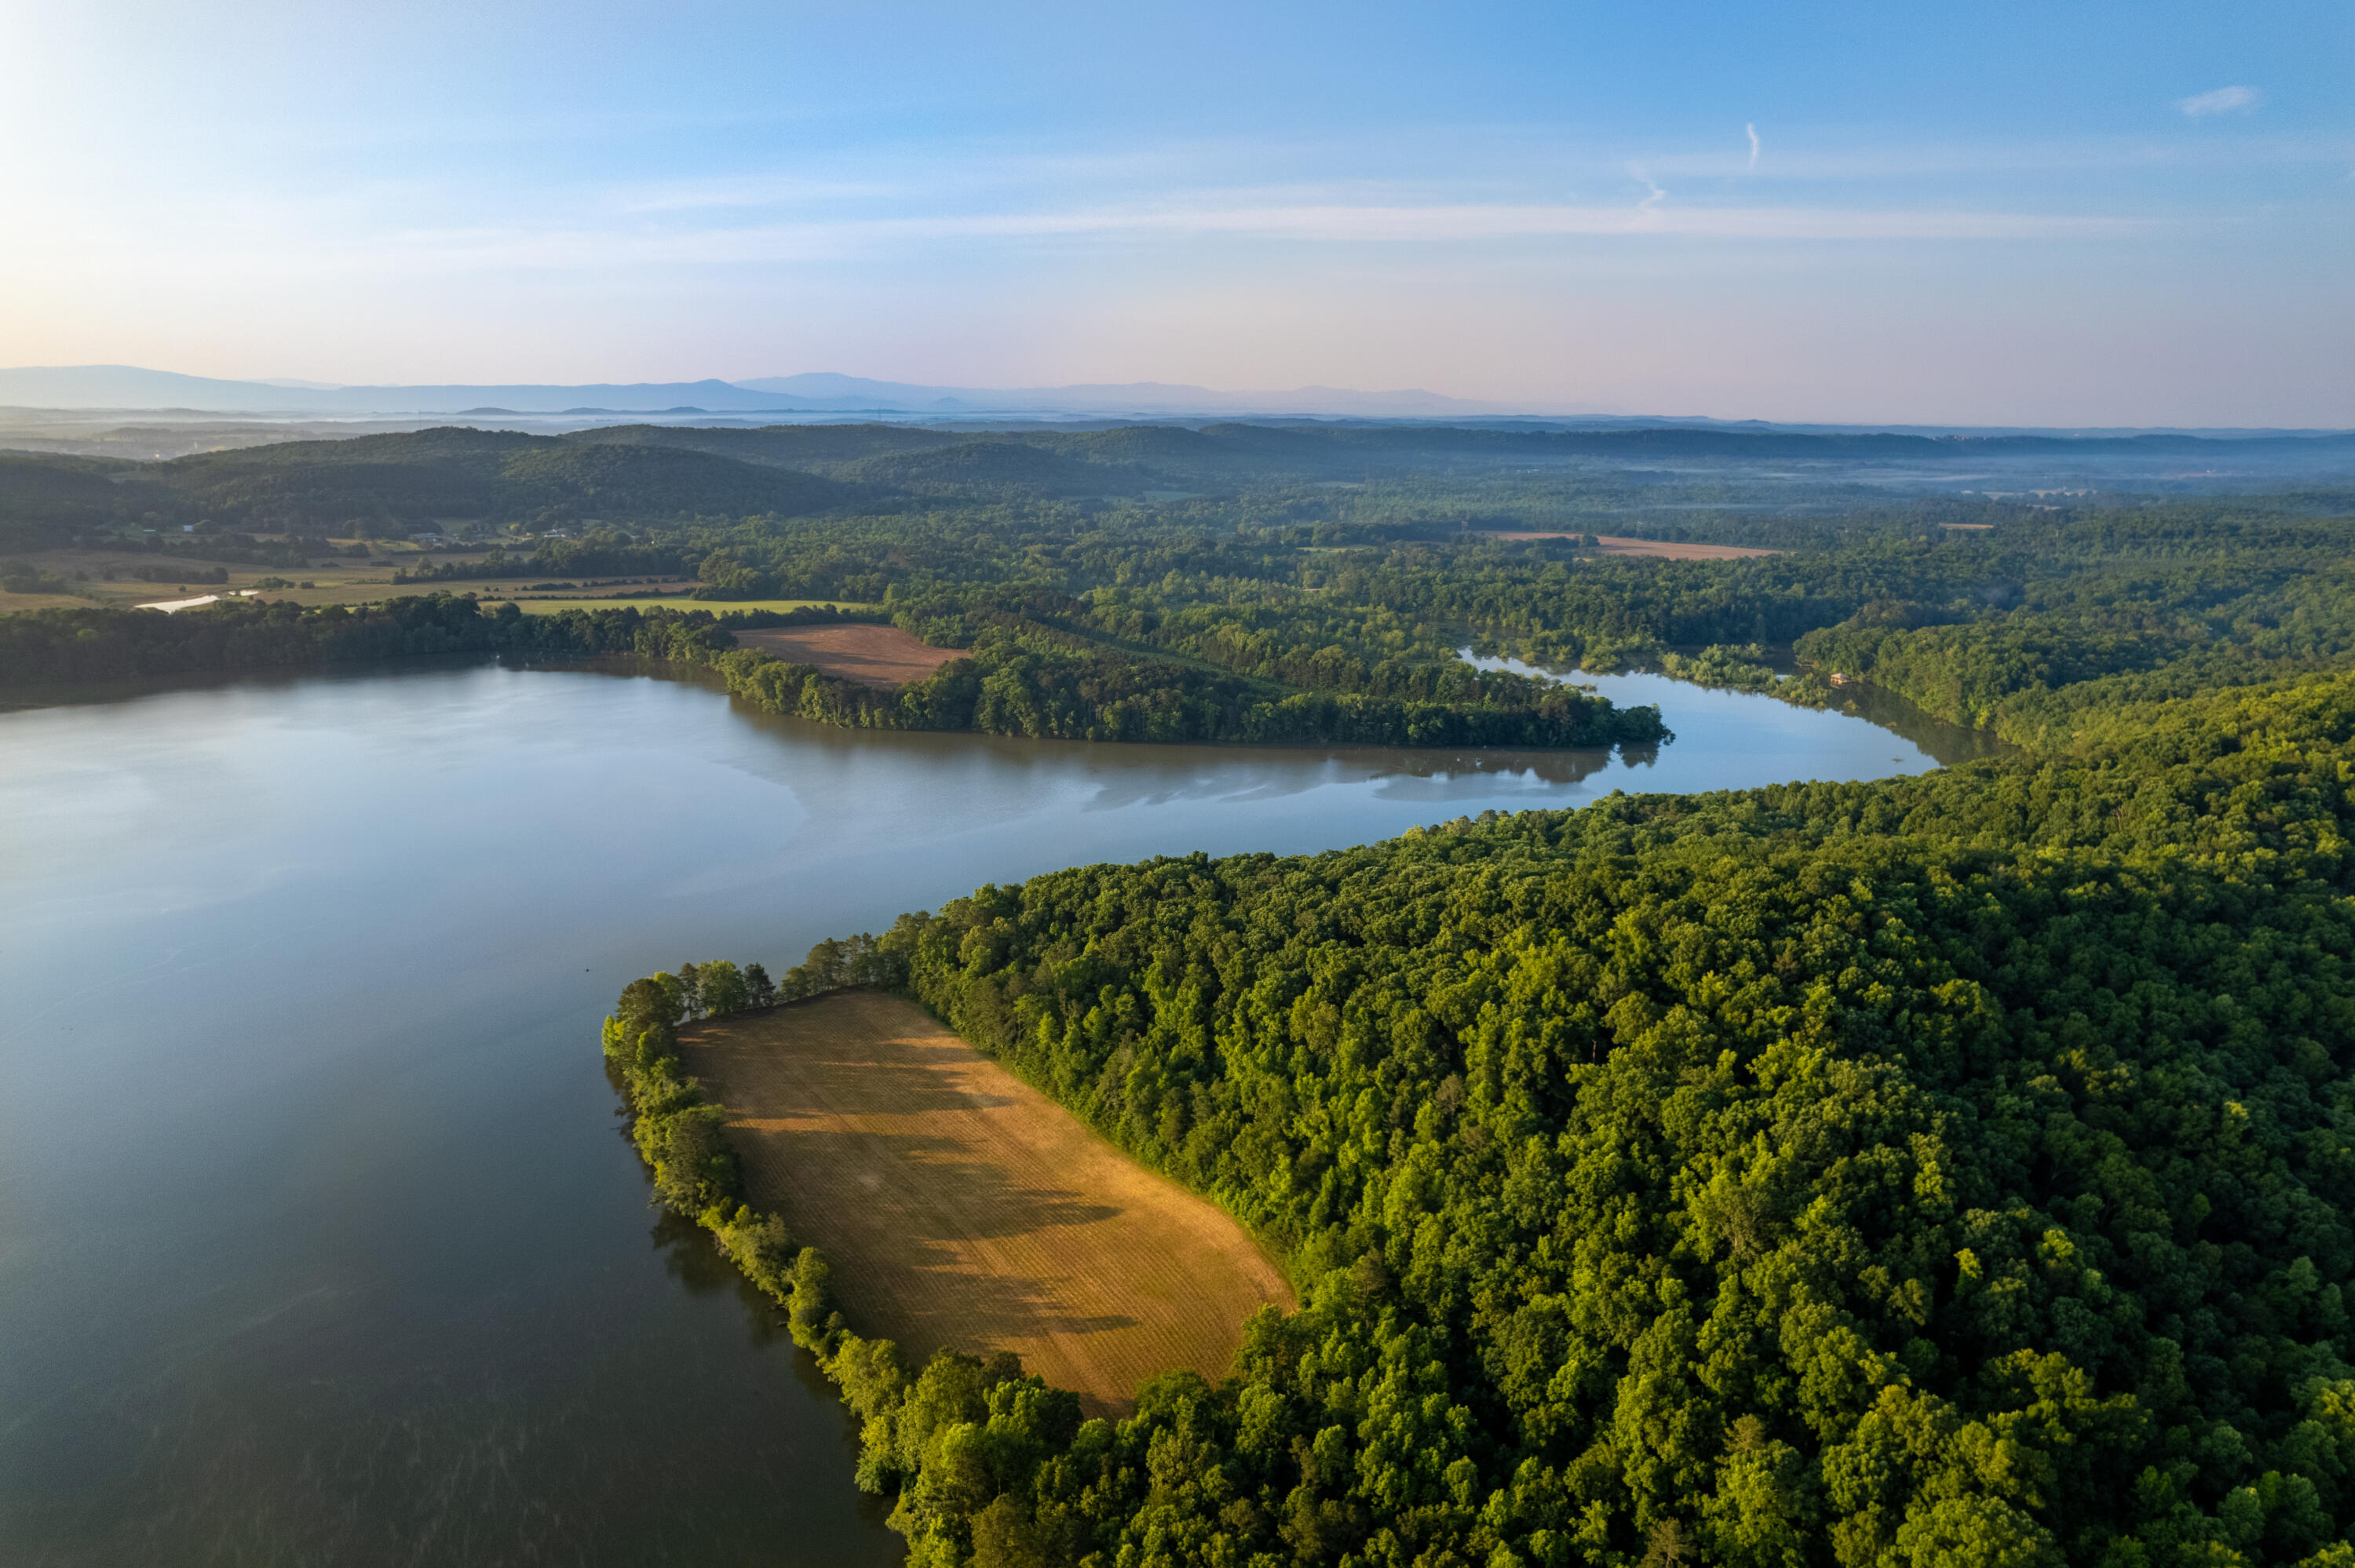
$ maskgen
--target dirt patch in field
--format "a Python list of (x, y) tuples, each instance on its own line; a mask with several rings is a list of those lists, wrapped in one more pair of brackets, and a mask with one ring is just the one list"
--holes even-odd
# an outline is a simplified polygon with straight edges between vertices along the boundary
[(770, 1012), (682, 1030), (684, 1060), (727, 1107), (751, 1202), (783, 1215), (796, 1236), (826, 1252), (845, 1312), (859, 1333), (896, 1340), (913, 1366), (943, 1346), (977, 1353), (1010, 1351), (1051, 1384), (1077, 1392), (1091, 1414), (1126, 1414), (1139, 1383), (1157, 1372), (1189, 1368), (1214, 1381), (1225, 1375), (1246, 1318), (1263, 1303), (1294, 1304), (1283, 1277), (1231, 1216), (1119, 1154), (1064, 1110), (901, 1000), (874, 992), (842, 992)]
[[(1621, 536), (1596, 535), (1602, 554), (1682, 560), (1729, 559), (1764, 556), (1784, 553), (1774, 549), (1702, 544), (1665, 542)], [(1508, 539), (1582, 538), (1578, 533), (1488, 530), (1490, 536)]]
[(792, 662), (813, 665), (831, 675), (880, 687), (892, 687), (928, 677), (942, 665), (966, 655), (963, 651), (932, 648), (894, 625), (857, 624), (846, 626), (805, 627), (735, 632), (740, 646), (757, 648)]

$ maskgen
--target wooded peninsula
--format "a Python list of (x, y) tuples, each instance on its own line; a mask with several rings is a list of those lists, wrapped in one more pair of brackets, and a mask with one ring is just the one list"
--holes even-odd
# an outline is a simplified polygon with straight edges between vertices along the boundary
[(784, 992), (862, 983), (902, 991), (1145, 1163), (1219, 1201), (1285, 1257), (1305, 1305), (1252, 1319), (1230, 1378), (1152, 1381), (1127, 1421), (1080, 1421), (1077, 1403), (1009, 1364), (944, 1353), (916, 1368), (840, 1314), (823, 1258), (737, 1202), (719, 1112), (679, 1071), (671, 1031), (685, 1010), (733, 1005), (671, 975), (634, 984), (606, 1031), (664, 1199), (703, 1222), (789, 1317), (867, 1425), (861, 1483), (895, 1494), (918, 1563), (2345, 1563), (2355, 1506), (2355, 1388), (2345, 1296), (2355, 1264), (2355, 910), (2349, 853), (2355, 678), (2334, 671), (2192, 697), (2085, 705), (2066, 746), (1912, 779), (1604, 800), (1582, 810), (1453, 821), (1353, 852), (1086, 867), (996, 887), (811, 955)]

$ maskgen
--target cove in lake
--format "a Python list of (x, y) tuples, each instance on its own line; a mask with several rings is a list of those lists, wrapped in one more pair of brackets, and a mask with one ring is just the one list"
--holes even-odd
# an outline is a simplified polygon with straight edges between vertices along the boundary
[(852, 1487), (853, 1433), (829, 1389), (698, 1234), (658, 1223), (600, 1066), (596, 1023), (628, 979), (693, 958), (791, 963), (823, 936), (881, 927), (900, 912), (1068, 864), (1200, 850), (1308, 852), (1364, 842), (1460, 813), (1574, 805), (1613, 789), (1678, 791), (1926, 770), (1932, 754), (1864, 720), (1634, 674), (1591, 681), (1615, 702), (1658, 702), (1678, 740), (1645, 756), (1153, 747), (832, 729), (751, 713), (706, 683), (595, 673), (450, 666), (154, 692), (118, 701), (0, 714), (0, 996), (6, 999), (0, 1104), (0, 1561), (33, 1564), (233, 1562), (882, 1564), (900, 1559), (879, 1504)]

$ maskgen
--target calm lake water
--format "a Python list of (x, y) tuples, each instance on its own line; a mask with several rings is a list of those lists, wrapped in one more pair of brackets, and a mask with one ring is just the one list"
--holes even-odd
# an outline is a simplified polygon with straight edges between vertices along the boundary
[(709, 956), (789, 965), (815, 940), (1056, 866), (1164, 853), (1324, 850), (1484, 810), (1574, 805), (1612, 790), (1680, 790), (1925, 770), (1930, 753), (1875, 724), (1632, 674), (1593, 683), (1619, 702), (1658, 701), (1678, 738), (1653, 757), (1147, 747), (845, 732), (751, 714), (706, 684), (602, 673), (444, 665), (428, 670), (177, 690), (0, 716), (0, 1560), (12, 1563), (894, 1563), (899, 1543), (851, 1483), (854, 1433), (807, 1360), (697, 1234), (657, 1223), (597, 1054), (597, 1022), (629, 978)]

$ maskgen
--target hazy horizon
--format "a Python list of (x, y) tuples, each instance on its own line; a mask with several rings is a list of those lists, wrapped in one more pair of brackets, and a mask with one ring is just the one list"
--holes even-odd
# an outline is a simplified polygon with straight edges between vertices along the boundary
[(1534, 411), (1921, 425), (2344, 428), (2355, 424), (2355, 112), (2342, 79), (2355, 28), (2344, 6), (2294, 2), (2247, 14), (2185, 5), (1930, 15), (1706, 5), (1659, 15), (1529, 6), (1030, 8), (1015, 17), (928, 5), (737, 14), (714, 7), (417, 6), (360, 15), (285, 4), (207, 16), (147, 3), (22, 9), (0, 75), (0, 122), (21, 153), (0, 175), (18, 234), (0, 262), (0, 365), (134, 365), (210, 377), (373, 386), (741, 382), (821, 370), (922, 386), (1013, 388), (1156, 382), (1222, 390), (1408, 389)]
[[(1894, 419), (1775, 420), (1707, 412), (1519, 405), (1457, 399), (1415, 388), (1227, 389), (1140, 382), (1022, 388), (984, 388), (890, 383), (833, 372), (677, 383), (406, 384), (327, 383), (291, 378), (210, 379), (139, 366), (0, 366), (0, 408), (49, 419), (135, 415), (158, 419), (363, 422), (510, 416), (540, 427), (553, 420), (575, 429), (609, 421), (696, 416), (735, 426), (751, 418), (800, 422), (875, 418), (1010, 429), (1030, 424), (1316, 419), (1369, 423), (1529, 424), (1598, 429), (1651, 425), (1761, 429), (2073, 435), (2188, 434), (2344, 437), (2350, 427), (2225, 426), (1913, 422)], [(97, 394), (55, 390), (60, 382), (89, 387), (91, 377), (115, 389)], [(221, 388), (247, 389), (264, 396), (223, 396)]]

